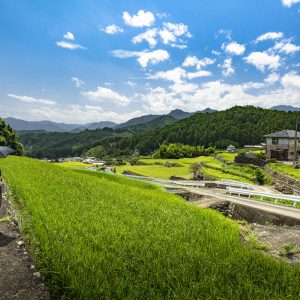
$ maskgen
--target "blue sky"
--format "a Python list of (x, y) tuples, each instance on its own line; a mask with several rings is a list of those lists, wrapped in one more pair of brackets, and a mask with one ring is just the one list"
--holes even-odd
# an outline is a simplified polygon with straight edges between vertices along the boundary
[(177, 108), (187, 111), (195, 111), (210, 107), (216, 109), (225, 109), (235, 105), (253, 105), (265, 107), (281, 104), (300, 105), (300, 0), (200, 0), (130, 1), (54, 0), (50, 1), (18, 0), (0, 0), (0, 117), (10, 116), (30, 120), (50, 120), (71, 123), (83, 123), (108, 120), (119, 122), (148, 113), (161, 114)]

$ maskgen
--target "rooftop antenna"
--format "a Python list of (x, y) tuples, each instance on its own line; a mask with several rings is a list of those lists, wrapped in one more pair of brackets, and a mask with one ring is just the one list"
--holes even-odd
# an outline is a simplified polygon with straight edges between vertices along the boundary
[(295, 133), (294, 148), (294, 155), (293, 162), (293, 166), (296, 167), (297, 161), (297, 139), (298, 123), (298, 119), (296, 119), (296, 124), (295, 129), (296, 127)]

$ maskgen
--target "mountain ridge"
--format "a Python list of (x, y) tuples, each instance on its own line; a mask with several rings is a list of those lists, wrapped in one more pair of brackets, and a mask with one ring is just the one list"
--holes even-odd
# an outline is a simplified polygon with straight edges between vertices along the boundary
[[(179, 109), (175, 109), (167, 114), (159, 115), (150, 114), (130, 119), (124, 123), (118, 124), (114, 122), (110, 121), (106, 121), (94, 122), (83, 124), (72, 124), (56, 122), (48, 120), (36, 121), (28, 121), (11, 117), (2, 119), (15, 130), (18, 131), (35, 131), (58, 132), (79, 132), (87, 129), (92, 130), (108, 127), (109, 128), (116, 128), (116, 129), (129, 127), (143, 124), (151, 121), (157, 118), (164, 116), (173, 116), (176, 120), (180, 120), (189, 117), (195, 113), (186, 112)], [(213, 112), (214, 110), (207, 108), (201, 112)]]

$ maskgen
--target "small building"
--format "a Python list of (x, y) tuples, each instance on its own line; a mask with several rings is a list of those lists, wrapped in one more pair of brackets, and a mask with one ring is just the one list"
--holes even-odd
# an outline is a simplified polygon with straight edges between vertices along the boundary
[(236, 151), (236, 150), (235, 146), (231, 145), (228, 146), (226, 151), (228, 152), (226, 153), (235, 153)]
[[(293, 161), (294, 157), (295, 149), (295, 142), (296, 130), (283, 130), (277, 132), (266, 135), (264, 137), (266, 141), (266, 156), (269, 158), (274, 158), (278, 160), (285, 161)], [(297, 130), (296, 156), (297, 160), (300, 155), (300, 132)]]

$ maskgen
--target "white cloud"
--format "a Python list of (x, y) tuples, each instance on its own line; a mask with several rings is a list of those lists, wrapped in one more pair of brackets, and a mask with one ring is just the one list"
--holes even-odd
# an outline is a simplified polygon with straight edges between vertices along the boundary
[(176, 68), (170, 70), (164, 71), (160, 71), (152, 75), (148, 76), (148, 79), (160, 80), (159, 79), (175, 82), (178, 86), (180, 84), (182, 88), (183, 84), (187, 85), (188, 84), (183, 81), (186, 79), (192, 79), (202, 77), (207, 77), (212, 75), (211, 72), (202, 70), (195, 72), (188, 72), (180, 67), (176, 67)]
[(75, 39), (74, 35), (70, 32), (66, 32), (68, 33), (65, 33), (63, 37), (68, 40), (75, 40)]
[(266, 67), (270, 70), (274, 70), (279, 68), (280, 64), (280, 57), (279, 55), (275, 55), (269, 54), (265, 52), (251, 52), (249, 56), (245, 57), (245, 61), (250, 64), (254, 65), (259, 71), (264, 72)]
[(234, 41), (226, 45), (224, 44), (222, 45), (222, 49), (224, 49), (227, 53), (235, 55), (239, 55), (238, 56), (243, 54), (246, 48), (245, 47), (243, 44), (238, 44), (238, 43)]
[(191, 35), (188, 31), (188, 26), (182, 23), (177, 23), (164, 22), (163, 24), (165, 28), (174, 33), (175, 36), (178, 36), (187, 35), (187, 37), (191, 37)]
[(295, 4), (300, 3), (300, 0), (281, 0), (281, 1), (283, 5), (283, 6), (291, 8), (290, 7)]
[(140, 43), (144, 40), (147, 41), (150, 47), (155, 47), (157, 43), (156, 38), (158, 31), (156, 28), (152, 28), (154, 29), (150, 29), (145, 32), (135, 36), (136, 37), (133, 37), (132, 41), (134, 44), (139, 43)]
[(219, 56), (221, 55), (221, 52), (214, 50), (213, 50), (210, 52), (214, 55)]
[(232, 39), (232, 30), (228, 29), (221, 29), (218, 31), (217, 38), (219, 35), (223, 35), (225, 36), (227, 40), (231, 41)]
[(196, 84), (192, 83), (183, 82), (177, 83), (177, 82), (170, 86), (171, 91), (177, 94), (181, 94), (183, 93), (188, 94), (192, 93), (196, 91), (198, 86)]
[(137, 117), (143, 115), (142, 111), (137, 110), (135, 111), (122, 113), (111, 111), (107, 111), (103, 109), (99, 106), (89, 105), (71, 105), (64, 107), (43, 107), (38, 109), (34, 108), (29, 110), (26, 117), (30, 120), (34, 120), (36, 119), (41, 120), (45, 119), (54, 121), (59, 122), (82, 124), (93, 122), (106, 121), (111, 121), (119, 123), (124, 122), (132, 118)]
[(83, 85), (85, 85), (85, 82), (79, 78), (77, 77), (72, 77), (72, 81), (74, 82), (75, 86), (79, 88)]
[(276, 73), (272, 73), (270, 74), (269, 74), (267, 78), (265, 78), (264, 82), (270, 85), (271, 85), (279, 81), (280, 80), (280, 76)]
[(201, 60), (200, 60), (195, 56), (187, 56), (182, 65), (183, 67), (187, 67), (194, 66), (199, 70), (208, 65), (214, 64), (215, 63), (215, 59), (208, 58), (206, 57)]
[(297, 46), (293, 44), (288, 41), (283, 41), (285, 42), (277, 42), (273, 48), (274, 50), (278, 50), (280, 53), (291, 54), (300, 51), (300, 46)]
[(299, 93), (300, 89), (300, 76), (293, 72), (286, 74), (282, 77), (281, 81), (282, 85), (286, 88), (295, 89), (297, 89)]
[(56, 45), (60, 47), (72, 50), (79, 49), (86, 49), (86, 48), (78, 44), (73, 43), (64, 41), (59, 41), (61, 42), (56, 42)]
[(107, 26), (103, 29), (100, 30), (105, 32), (105, 33), (113, 35), (114, 34), (123, 33), (124, 31), (123, 29), (118, 26), (114, 24), (110, 25)]
[(135, 85), (136, 87), (136, 83), (129, 80), (126, 82), (124, 82), (124, 84), (129, 86), (133, 88)]
[(161, 79), (175, 82), (179, 83), (182, 82), (182, 78), (185, 78), (186, 76), (186, 71), (183, 69), (179, 67), (178, 67), (171, 70), (164, 71), (160, 71), (148, 77), (150, 79), (157, 79), (155, 80)]
[(177, 39), (178, 37), (182, 37), (191, 38), (192, 36), (188, 30), (188, 26), (182, 23), (176, 23), (164, 22), (163, 25), (163, 29), (159, 30), (159, 34), (162, 40), (162, 41), (165, 45), (169, 45), (177, 48), (182, 49), (186, 48), (186, 45), (182, 45), (183, 40), (181, 40), (181, 44), (177, 44)]
[(56, 104), (56, 102), (54, 100), (41, 98), (36, 98), (29, 96), (22, 95), (10, 94), (10, 93), (6, 96), (8, 96), (15, 99), (19, 100), (26, 103), (36, 104), (40, 104), (52, 106)]
[(201, 71), (193, 72), (188, 72), (187, 75), (188, 78), (191, 79), (202, 77), (207, 77), (212, 76), (212, 73), (208, 71), (200, 70)]
[(187, 45), (173, 43), (169, 45), (172, 47), (177, 48), (183, 50), (181, 49), (186, 49), (187, 47)]
[(156, 15), (159, 19), (166, 18), (170, 15), (167, 13), (157, 13)]
[(230, 58), (226, 58), (228, 59), (225, 59), (223, 64), (222, 67), (223, 71), (222, 69), (222, 75), (225, 77), (227, 77), (235, 73), (235, 71), (233, 67), (232, 66), (232, 59)]
[(142, 100), (146, 109), (154, 113), (160, 113), (167, 112), (173, 109), (178, 108), (188, 111), (194, 111), (203, 109), (207, 107), (218, 109), (226, 109), (235, 105), (254, 105), (268, 108), (277, 105), (282, 104), (282, 99), (286, 99), (286, 104), (297, 106), (299, 102), (300, 80), (300, 76), (294, 73), (289, 73), (282, 77), (281, 84), (271, 86), (263, 82), (247, 82), (239, 84), (227, 84), (220, 80), (207, 82), (197, 85), (189, 86), (185, 83), (176, 83), (166, 88), (158, 87), (149, 89), (146, 94), (137, 94), (135, 97)]
[(170, 43), (171, 42), (175, 42), (176, 40), (176, 36), (170, 31), (165, 28), (161, 30), (160, 29), (159, 34), (164, 44), (166, 44), (166, 45)]
[(126, 24), (133, 27), (144, 27), (144, 26), (148, 27), (152, 25), (155, 21), (155, 18), (152, 12), (146, 12), (143, 10), (139, 10), (137, 14), (131, 16), (127, 11), (123, 12), (123, 19), (125, 23)]
[(137, 60), (141, 66), (145, 68), (146, 67), (150, 64), (156, 64), (166, 60), (170, 58), (169, 53), (165, 50), (156, 50), (151, 52), (146, 50), (141, 52), (133, 51), (119, 50), (116, 50), (112, 51), (113, 56), (120, 58), (124, 58), (137, 57)]
[(102, 102), (107, 101), (115, 103), (119, 105), (124, 106), (128, 105), (130, 103), (130, 99), (124, 95), (122, 95), (116, 92), (111, 89), (103, 87), (96, 87), (98, 88), (94, 91), (89, 91), (83, 92), (81, 93), (89, 99), (89, 100)]
[(284, 34), (281, 32), (266, 32), (268, 33), (263, 34), (258, 37), (257, 38), (255, 41), (256, 43), (268, 40), (274, 40), (282, 38)]

